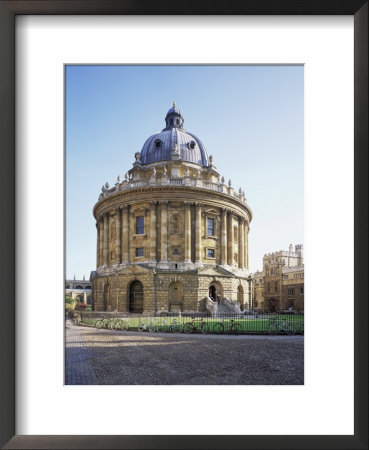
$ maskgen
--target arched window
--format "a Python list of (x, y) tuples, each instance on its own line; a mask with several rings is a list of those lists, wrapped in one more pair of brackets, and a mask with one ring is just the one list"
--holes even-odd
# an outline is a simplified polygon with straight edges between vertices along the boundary
[(91, 287), (92, 286), (88, 285), (84, 288), (87, 289), (91, 289)]
[(142, 313), (143, 311), (143, 300), (144, 302), (143, 286), (141, 282), (137, 280), (131, 283), (129, 290), (129, 312), (134, 313)]
[(84, 288), (80, 285), (78, 285), (74, 288), (77, 289), (82, 289)]

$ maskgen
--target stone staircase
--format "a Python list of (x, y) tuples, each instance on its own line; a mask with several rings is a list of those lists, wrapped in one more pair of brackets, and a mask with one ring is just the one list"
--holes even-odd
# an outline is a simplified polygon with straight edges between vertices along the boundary
[(226, 298), (220, 301), (220, 303), (213, 302), (209, 297), (207, 297), (206, 306), (206, 307), (208, 311), (212, 316), (225, 315), (233, 316), (238, 314), (242, 314), (242, 312), (239, 307), (239, 305), (234, 303), (227, 299)]
[(223, 302), (220, 302), (218, 305), (218, 309), (217, 313), (220, 314), (224, 315), (231, 314), (233, 315), (235, 313), (231, 311), (230, 310)]

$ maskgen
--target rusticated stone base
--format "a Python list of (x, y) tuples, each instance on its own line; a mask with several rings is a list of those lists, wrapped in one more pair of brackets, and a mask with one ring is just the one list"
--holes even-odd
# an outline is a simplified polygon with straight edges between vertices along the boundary
[(134, 265), (128, 267), (116, 275), (98, 274), (93, 280), (93, 311), (108, 311), (135, 312), (135, 298), (132, 294), (132, 286), (135, 281), (141, 283), (141, 293), (139, 297), (143, 314), (170, 312), (206, 312), (205, 298), (209, 295), (209, 286), (214, 285), (217, 293), (221, 298), (226, 297), (233, 301), (239, 301), (242, 307), (247, 310), (250, 306), (250, 291), (248, 277), (236, 275), (218, 266), (206, 267), (188, 271), (162, 270), (140, 265)]

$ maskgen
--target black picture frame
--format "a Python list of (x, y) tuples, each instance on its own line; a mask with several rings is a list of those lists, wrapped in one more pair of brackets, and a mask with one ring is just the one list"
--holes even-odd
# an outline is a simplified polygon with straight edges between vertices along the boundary
[[(124, 449), (289, 449), (368, 449), (368, 443), (368, 125), (368, 0), (212, 0), (176, 2), (169, 0), (77, 0), (57, 0), (0, 1), (0, 198), (3, 209), (0, 221), (0, 263), (1, 285), (0, 320), (0, 445), (7, 449), (60, 449), (93, 449), (97, 448)], [(355, 335), (354, 394), (355, 407), (354, 422), (354, 436), (303, 436), (299, 435), (279, 436), (135, 436), (15, 436), (15, 293), (16, 289), (15, 268), (15, 160), (15, 16), (21, 14), (83, 14), (90, 15), (119, 14), (128, 15), (132, 14), (163, 15), (173, 14), (238, 15), (354, 15), (354, 40), (355, 80), (354, 99), (355, 103), (354, 158), (355, 171), (354, 228), (355, 273), (354, 278)]]

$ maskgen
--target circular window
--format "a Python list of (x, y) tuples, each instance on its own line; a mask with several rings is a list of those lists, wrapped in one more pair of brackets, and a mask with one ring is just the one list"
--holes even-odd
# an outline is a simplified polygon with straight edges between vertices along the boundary
[(160, 139), (156, 139), (158, 140), (155, 140), (155, 145), (157, 148), (161, 147), (161, 143)]
[(189, 148), (193, 150), (195, 148), (196, 144), (194, 141), (191, 141), (188, 145)]

